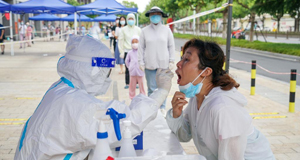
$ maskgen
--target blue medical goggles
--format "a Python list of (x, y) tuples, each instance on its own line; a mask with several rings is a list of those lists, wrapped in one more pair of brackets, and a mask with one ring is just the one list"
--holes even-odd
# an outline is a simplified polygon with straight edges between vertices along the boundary
[(109, 77), (110, 74), (112, 69), (111, 68), (114, 68), (115, 66), (115, 58), (96, 57), (93, 57), (91, 58), (78, 56), (67, 54), (66, 53), (65, 57), (72, 60), (83, 62), (91, 63), (92, 68), (93, 67), (98, 67), (109, 68), (111, 69), (110, 70), (107, 77)]

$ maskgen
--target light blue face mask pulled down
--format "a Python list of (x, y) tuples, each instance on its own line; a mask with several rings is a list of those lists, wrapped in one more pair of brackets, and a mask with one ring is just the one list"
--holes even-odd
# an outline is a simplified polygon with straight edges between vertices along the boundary
[(128, 20), (128, 24), (131, 26), (135, 25), (134, 24), (134, 20)]
[(193, 84), (203, 73), (206, 69), (206, 68), (191, 82), (190, 82), (187, 84), (183, 86), (180, 86), (179, 84), (179, 88), (180, 92), (184, 93), (187, 98), (191, 98), (198, 94), (198, 92), (199, 94), (202, 88), (203, 84), (204, 83), (202, 83), (206, 77), (204, 77), (202, 81), (198, 84), (197, 85), (193, 85)]
[(154, 15), (150, 16), (150, 21), (155, 24), (158, 24), (161, 20), (161, 16), (159, 15)]

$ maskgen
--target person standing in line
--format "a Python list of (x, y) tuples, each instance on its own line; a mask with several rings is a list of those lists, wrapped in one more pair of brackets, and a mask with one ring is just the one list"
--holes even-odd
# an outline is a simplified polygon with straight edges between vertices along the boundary
[(29, 25), (32, 29), (31, 39), (31, 43), (34, 44), (34, 41), (33, 40), (36, 33), (34, 25), (31, 23), (29, 23)]
[(45, 23), (44, 24), (42, 28), (42, 32), (44, 40), (44, 41), (48, 41), (47, 38), (47, 31), (48, 29)]
[[(25, 22), (21, 21), (19, 29), (19, 35), (20, 41), (21, 41), (25, 40), (25, 36), (27, 27), (24, 23)], [(21, 50), (22, 46), (23, 43), (20, 43), (20, 48)], [(24, 42), (24, 47), (25, 47), (25, 43)]]
[[(174, 68), (175, 50), (174, 38), (172, 33), (169, 27), (161, 24), (162, 18), (168, 17), (160, 8), (155, 6), (151, 8), (148, 12), (145, 13), (146, 17), (150, 17), (151, 24), (143, 28), (140, 38), (139, 49), (138, 48), (139, 63), (142, 70), (145, 70), (146, 77), (148, 90), (148, 95), (151, 95), (156, 88), (157, 88), (156, 79), (155, 80), (157, 69), (168, 69), (172, 70)], [(163, 115), (166, 115), (165, 106), (166, 108), (166, 100), (160, 108)]]
[(125, 61), (127, 68), (129, 68), (130, 78), (129, 91), (129, 95), (130, 99), (133, 99), (135, 97), (136, 93), (136, 84), (138, 83), (140, 91), (140, 93), (145, 95), (145, 93), (143, 81), (144, 75), (144, 71), (141, 70), (138, 63), (138, 49), (139, 37), (136, 35), (135, 34), (132, 38), (132, 50), (129, 51)]
[(81, 27), (81, 32), (83, 37), (84, 36), (86, 32), (86, 29), (83, 24)]
[(92, 28), (90, 30), (89, 35), (98, 40), (100, 40), (100, 36), (99, 35), (101, 32), (99, 26), (99, 22), (94, 22), (94, 24)]
[(31, 41), (32, 29), (30, 25), (29, 26), (29, 22), (27, 22), (26, 25), (27, 25), (26, 34), (26, 38), (28, 47), (31, 47)]
[(51, 40), (54, 41), (54, 36), (53, 38), (55, 31), (55, 27), (51, 24), (49, 24), (50, 36), (50, 42)]
[(122, 58), (120, 58), (120, 52), (118, 46), (118, 42), (119, 44), (118, 40), (119, 34), (120, 36), (121, 29), (127, 25), (126, 20), (127, 19), (123, 16), (121, 16), (118, 23), (118, 27), (116, 27), (114, 34), (116, 40), (115, 49), (115, 54), (116, 64), (119, 64), (120, 66), (120, 70), (119, 74), (123, 74), (124, 72), (123, 67), (124, 63), (124, 59)]
[(116, 17), (115, 23), (116, 24), (112, 26), (112, 31), (113, 43), (113, 47), (115, 53), (115, 47), (116, 43), (115, 32), (117, 27), (119, 27), (119, 17)]
[(4, 26), (1, 24), (0, 24), (0, 38), (1, 50), (1, 54), (3, 55), (4, 54), (5, 46), (6, 45), (1, 44), (4, 42), (5, 36), (5, 29), (3, 28), (1, 28), (2, 27)]
[[(122, 29), (120, 33), (118, 41), (119, 41), (118, 45), (120, 53), (120, 57), (126, 59), (127, 53), (130, 49), (131, 51), (131, 39), (133, 35), (138, 35), (139, 37), (141, 33), (141, 29), (139, 27), (135, 26), (135, 18), (134, 14), (131, 13), (127, 15), (127, 21), (128, 25), (123, 28)], [(125, 84), (126, 84), (124, 88), (127, 89), (129, 88), (129, 84), (130, 80), (129, 71), (127, 67), (125, 66), (126, 69), (125, 74)]]

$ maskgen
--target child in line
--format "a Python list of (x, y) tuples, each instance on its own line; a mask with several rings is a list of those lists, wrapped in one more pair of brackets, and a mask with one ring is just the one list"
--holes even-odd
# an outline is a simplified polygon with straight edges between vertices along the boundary
[(129, 70), (130, 77), (129, 92), (129, 96), (131, 100), (135, 95), (136, 84), (138, 83), (140, 91), (140, 93), (145, 95), (145, 93), (143, 81), (144, 73), (140, 68), (138, 62), (138, 50), (137, 52), (139, 40), (139, 36), (135, 35), (134, 35), (131, 40), (132, 50), (129, 51), (125, 60), (125, 63), (127, 67)]

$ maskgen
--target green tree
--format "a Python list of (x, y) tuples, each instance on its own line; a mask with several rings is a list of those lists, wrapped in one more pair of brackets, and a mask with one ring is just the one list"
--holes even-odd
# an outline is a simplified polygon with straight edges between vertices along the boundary
[[(67, 3), (71, 5), (76, 6), (84, 5), (84, 3), (82, 2), (80, 3), (76, 0), (67, 0)], [(68, 22), (69, 26), (72, 28), (74, 23), (75, 22)]]
[(255, 3), (254, 8), (257, 12), (260, 15), (264, 13), (268, 13), (273, 16), (273, 17), (277, 22), (277, 30), (279, 33), (280, 29), (280, 20), (286, 12), (286, 6), (285, 1), (287, 0), (256, 0)]
[(255, 4), (255, 0), (234, 0), (234, 2), (235, 2), (242, 7), (246, 9), (249, 14), (249, 21), (251, 24), (250, 28), (249, 41), (252, 42), (253, 42), (254, 29), (254, 25), (256, 13), (254, 5)]
[(84, 5), (84, 3), (82, 2), (80, 3), (76, 0), (67, 0), (67, 3), (71, 5), (76, 6)]
[(285, 1), (287, 11), (290, 15), (291, 17), (295, 18), (295, 27), (294, 31), (297, 32), (299, 32), (299, 28), (300, 12), (300, 1), (298, 0), (286, 0), (286, 3)]
[[(195, 10), (197, 14), (198, 13), (201, 12), (201, 9), (206, 7), (207, 5), (213, 1), (214, 0), (177, 0), (177, 2), (178, 6), (183, 8), (186, 7), (190, 7), (190, 10)], [(198, 17), (197, 19), (196, 17), (196, 33), (198, 36), (199, 30), (200, 22)], [(187, 8), (186, 15), (187, 17), (188, 15), (188, 10)]]
[(129, 1), (131, 2), (127, 1), (123, 1), (122, 4), (123, 5), (128, 8), (138, 8), (138, 6), (135, 2)]

